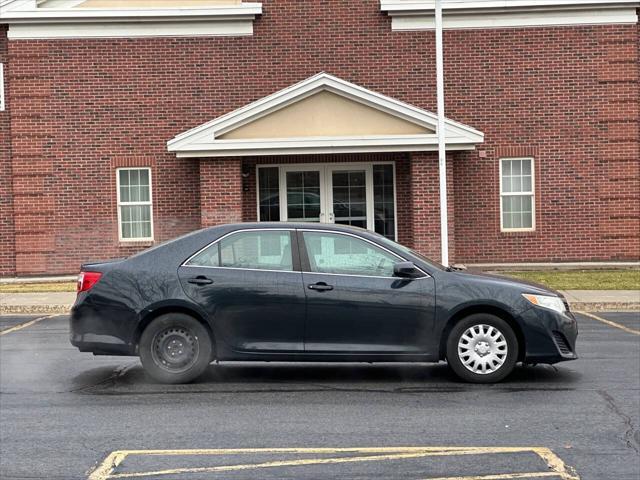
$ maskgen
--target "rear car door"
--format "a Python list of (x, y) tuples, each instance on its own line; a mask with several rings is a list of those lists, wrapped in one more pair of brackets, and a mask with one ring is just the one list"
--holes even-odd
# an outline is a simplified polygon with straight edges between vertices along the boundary
[(253, 229), (237, 231), (225, 236), (196, 254), (179, 268), (180, 281), (187, 295), (205, 309), (213, 323), (217, 340), (221, 340), (233, 350), (243, 352), (302, 352), (306, 301), (299, 264), (297, 240), (293, 231), (285, 229)]
[(361, 237), (341, 232), (316, 230), (299, 230), (298, 239), (301, 249), (301, 259), (303, 270), (303, 280), (307, 297), (307, 317), (305, 337), (305, 353), (367, 354), (419, 354), (432, 353), (436, 342), (433, 336), (435, 303), (434, 280), (426, 274), (422, 278), (410, 279), (393, 277), (393, 265), (404, 260), (392, 252)]

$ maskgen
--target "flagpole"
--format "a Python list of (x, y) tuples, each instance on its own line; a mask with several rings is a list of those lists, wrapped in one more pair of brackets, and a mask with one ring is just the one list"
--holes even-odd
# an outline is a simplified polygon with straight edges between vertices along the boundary
[(446, 156), (445, 121), (444, 71), (443, 40), (442, 0), (435, 0), (435, 7), (436, 52), (436, 75), (437, 107), (438, 125), (437, 129), (438, 139), (439, 175), (440, 197), (441, 241), (441, 254), (442, 258), (441, 263), (445, 266), (449, 266), (448, 229), (447, 175)]

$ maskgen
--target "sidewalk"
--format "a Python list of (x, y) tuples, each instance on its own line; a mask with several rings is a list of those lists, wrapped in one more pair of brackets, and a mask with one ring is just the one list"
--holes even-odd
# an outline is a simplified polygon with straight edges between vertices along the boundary
[[(75, 292), (61, 292), (59, 293), (0, 293), (0, 314), (61, 314), (68, 313), (76, 298)], [(563, 292), (573, 310), (594, 312), (601, 311), (640, 311), (640, 291), (636, 290), (572, 290)]]

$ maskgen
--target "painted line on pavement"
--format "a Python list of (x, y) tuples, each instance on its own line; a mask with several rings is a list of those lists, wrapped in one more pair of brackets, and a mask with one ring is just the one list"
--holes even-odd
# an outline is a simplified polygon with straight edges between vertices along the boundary
[(42, 321), (60, 315), (47, 315), (49, 316), (40, 317), (30, 321), (2, 330), (0, 330), (0, 336), (1, 336), (18, 331), (36, 324)]
[[(377, 448), (294, 448), (222, 449), (160, 450), (128, 450), (112, 452), (89, 476), (87, 480), (104, 480), (194, 474), (232, 472), (270, 468), (382, 461), (448, 456), (497, 454), (504, 453), (535, 453), (546, 463), (549, 470), (544, 472), (516, 473), (507, 473), (481, 476), (449, 477), (430, 478), (425, 480), (502, 480), (532, 478), (555, 477), (564, 480), (580, 480), (579, 476), (548, 448), (536, 447), (386, 447)], [(129, 456), (225, 456), (253, 454), (279, 454), (328, 454), (343, 453), (376, 455), (272, 461), (268, 462), (204, 467), (177, 468), (144, 472), (114, 473), (115, 469)]]
[(577, 313), (599, 321), (615, 328), (617, 328), (631, 334), (640, 335), (640, 330), (633, 329), (612, 321), (590, 313), (581, 311), (576, 311), (573, 313)]
[(554, 472), (531, 472), (527, 473), (501, 474), (493, 475), (475, 476), (451, 477), (428, 478), (423, 480), (510, 480), (551, 477), (564, 478), (561, 474)]

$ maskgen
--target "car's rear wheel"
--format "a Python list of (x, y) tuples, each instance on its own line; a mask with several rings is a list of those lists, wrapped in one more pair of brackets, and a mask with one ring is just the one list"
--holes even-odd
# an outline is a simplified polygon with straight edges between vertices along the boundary
[(188, 315), (180, 313), (171, 313), (160, 316), (152, 321), (143, 332), (140, 342), (140, 358), (145, 371), (154, 379), (160, 382), (174, 384), (191, 382), (205, 371), (213, 356), (211, 339), (206, 328), (194, 318)]
[(514, 332), (507, 322), (500, 318), (489, 314), (474, 314), (458, 322), (451, 331), (447, 341), (447, 361), (454, 372), (463, 380), (474, 383), (492, 383), (501, 381), (513, 371), (518, 357), (518, 342)]

